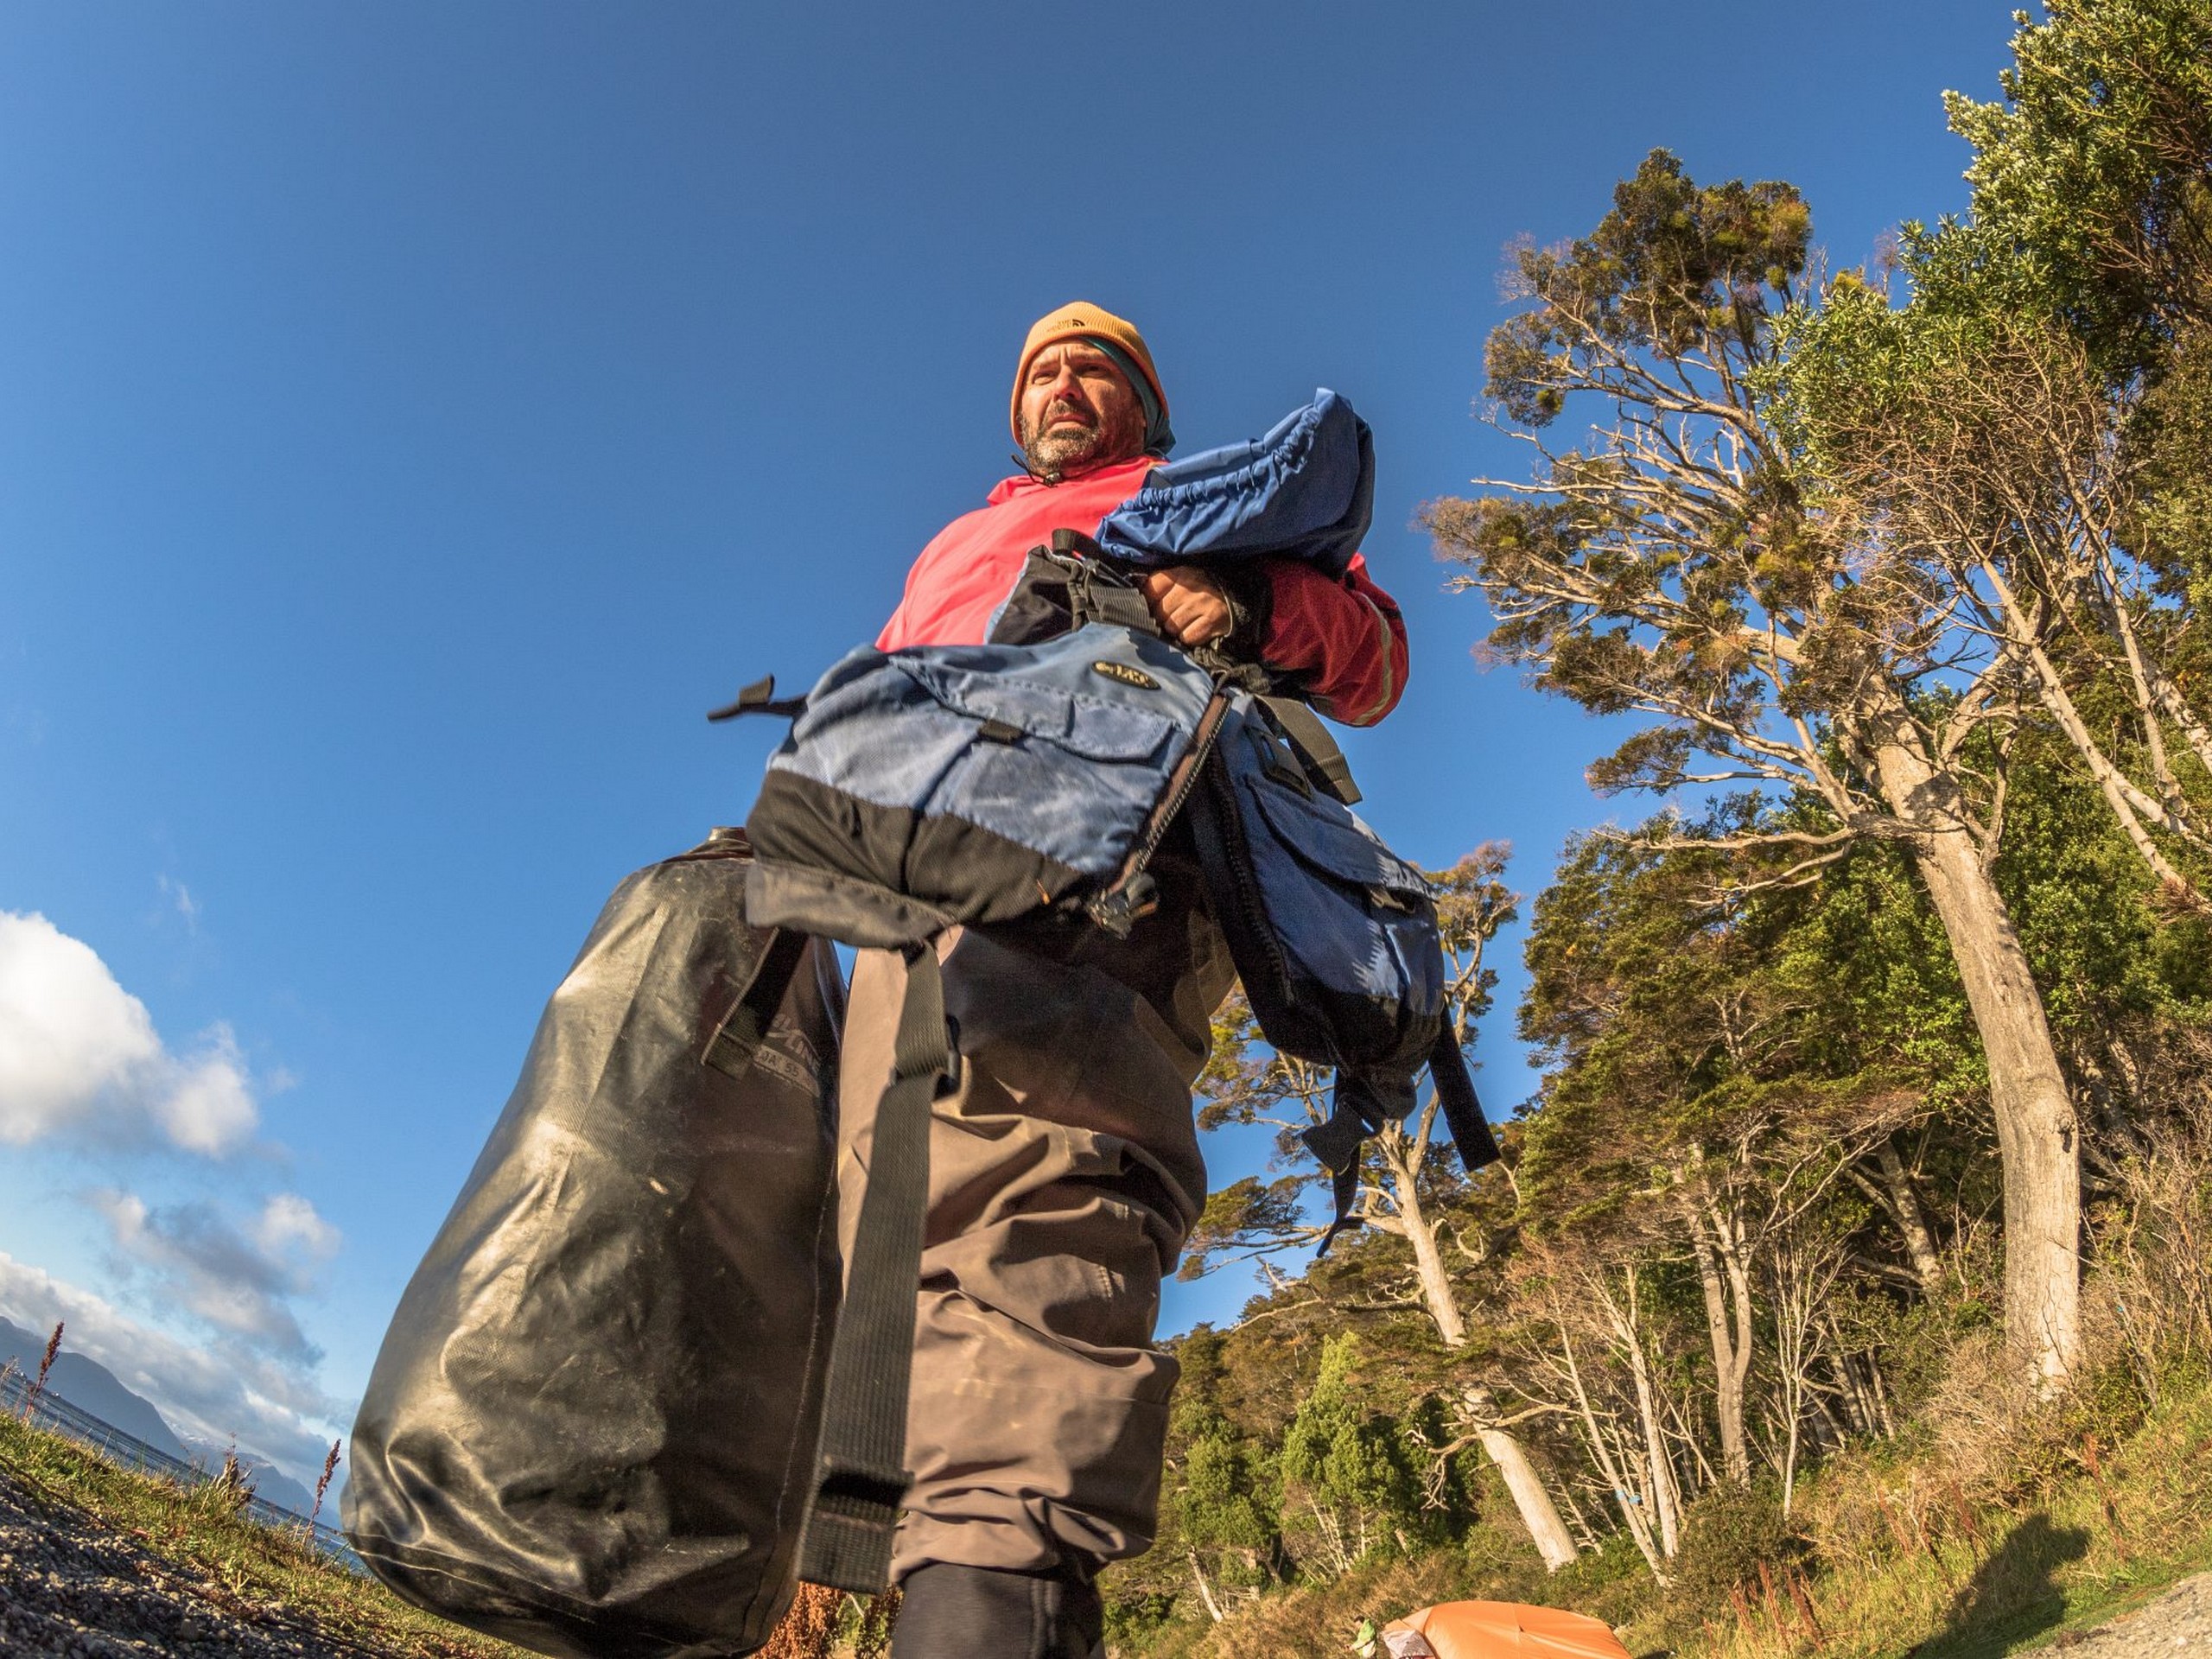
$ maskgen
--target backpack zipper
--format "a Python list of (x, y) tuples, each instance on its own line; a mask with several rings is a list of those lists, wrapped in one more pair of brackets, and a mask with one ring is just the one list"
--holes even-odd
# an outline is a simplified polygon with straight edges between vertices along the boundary
[(1228, 691), (1218, 687), (1213, 693), (1160, 800), (1155, 804), (1139, 838), (1111, 886), (1085, 902), (1085, 910), (1095, 922), (1117, 938), (1127, 938), (1135, 922), (1159, 908), (1157, 885), (1147, 874), (1147, 868), (1173, 819), (1197, 782), (1201, 767), (1211, 752), (1228, 709)]
[(1281, 945), (1257, 899), (1257, 874), (1252, 865), (1237, 804), (1235, 781), (1226, 767), (1217, 769), (1212, 784), (1217, 811), (1221, 820), (1217, 838), (1219, 852), (1231, 868), (1231, 887), (1248, 935), (1262, 947), (1279, 999), (1287, 1006), (1291, 1000), (1291, 976)]

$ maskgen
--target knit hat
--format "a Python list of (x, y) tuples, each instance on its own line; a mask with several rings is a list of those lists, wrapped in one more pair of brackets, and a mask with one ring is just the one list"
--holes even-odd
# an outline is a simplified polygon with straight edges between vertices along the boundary
[(1135, 325), (1094, 305), (1079, 302), (1062, 307), (1041, 319), (1030, 329), (1020, 356), (1010, 405), (1010, 422), (1016, 442), (1020, 442), (1020, 411), (1022, 391), (1033, 359), (1048, 346), (1081, 338), (1099, 347), (1129, 381), (1146, 416), (1145, 448), (1148, 454), (1165, 454), (1174, 444), (1165, 395), (1147, 346)]

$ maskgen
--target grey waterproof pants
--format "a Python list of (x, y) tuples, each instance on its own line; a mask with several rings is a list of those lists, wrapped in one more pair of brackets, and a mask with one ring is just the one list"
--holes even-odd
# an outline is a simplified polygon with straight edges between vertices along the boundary
[[(1161, 1285), (1203, 1206), (1206, 1185), (1192, 1115), (1191, 1086), (1207, 1056), (1210, 1020), (1234, 976), (1224, 944), (1177, 869), (1160, 871), (1169, 901), (1123, 942), (1090, 927), (965, 931), (943, 954), (947, 1010), (957, 1024), (964, 1070), (957, 1092), (936, 1104), (906, 1456), (915, 1475), (893, 1564), (898, 1579), (931, 1560), (999, 1569), (1087, 1568), (1144, 1551), (1153, 1538), (1174, 1360), (1151, 1346)], [(868, 1158), (878, 1094), (890, 1070), (905, 966), (895, 952), (862, 951), (855, 966), (842, 1059), (841, 1186), (843, 1233), (849, 1245)]]

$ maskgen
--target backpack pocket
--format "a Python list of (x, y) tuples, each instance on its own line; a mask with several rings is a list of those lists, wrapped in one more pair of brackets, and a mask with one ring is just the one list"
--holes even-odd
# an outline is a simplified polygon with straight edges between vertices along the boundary
[(1442, 1029), (1445, 974), (1433, 898), (1420, 872), (1391, 852), (1351, 810), (1313, 785), (1289, 746), (1257, 710), (1246, 702), (1220, 745), (1200, 839), (1211, 900), (1230, 940), (1248, 995), (1270, 1044), (1300, 1058), (1350, 1070), (1416, 1069)]
[(998, 922), (1085, 895), (1111, 881), (1138, 843), (1205, 708), (1211, 682), (1172, 648), (1120, 628), (1092, 627), (1042, 646), (942, 647), (852, 653), (818, 683), (776, 756), (747, 826), (763, 874), (749, 894), (750, 914), (862, 944), (897, 944), (961, 923)]

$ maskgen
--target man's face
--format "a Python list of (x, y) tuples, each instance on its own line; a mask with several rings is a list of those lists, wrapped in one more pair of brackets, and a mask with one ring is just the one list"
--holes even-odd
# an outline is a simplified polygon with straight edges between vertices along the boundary
[(1033, 359), (1022, 388), (1020, 404), (1022, 444), (1031, 467), (1037, 471), (1066, 474), (1133, 459), (1142, 453), (1145, 423), (1142, 407), (1133, 388), (1105, 353), (1084, 340), (1069, 340), (1047, 346)]

